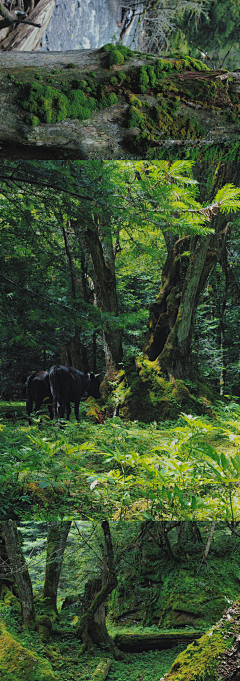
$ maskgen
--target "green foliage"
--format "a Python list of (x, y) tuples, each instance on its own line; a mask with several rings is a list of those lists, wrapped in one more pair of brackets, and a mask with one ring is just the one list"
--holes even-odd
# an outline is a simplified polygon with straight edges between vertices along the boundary
[[(125, 560), (120, 558), (118, 565), (118, 585), (109, 598), (108, 603), (108, 611), (113, 623), (110, 630), (112, 635), (116, 633), (134, 632), (134, 624), (140, 634), (140, 624), (143, 632), (151, 634), (161, 631), (167, 634), (183, 626), (202, 633), (214, 625), (222, 615), (226, 607), (226, 601), (233, 602), (238, 598), (238, 580), (239, 540), (230, 536), (230, 532), (224, 523), (216, 523), (213, 542), (208, 557), (208, 566), (201, 561), (203, 549), (206, 545), (210, 530), (210, 522), (203, 522), (198, 525), (201, 535), (199, 540), (194, 532), (194, 523), (185, 524), (184, 532), (179, 543), (176, 527), (167, 522), (164, 526), (171, 547), (172, 557), (159, 540), (161, 531), (162, 538), (163, 525), (155, 524), (149, 525), (140, 546), (135, 544), (133, 528), (137, 537), (139, 523), (126, 523), (126, 532), (128, 526), (132, 524), (128, 553)], [(121, 536), (112, 528), (113, 538), (119, 542), (118, 555), (122, 555)]]
[(204, 57), (209, 67), (217, 69), (223, 67), (232, 71), (238, 68), (238, 55), (239, 49), (238, 38), (239, 16), (239, 0), (224, 0), (220, 3), (216, 0), (208, 1), (205, 6), (205, 13), (201, 13), (198, 23), (191, 14), (180, 17), (178, 25), (180, 30), (173, 34), (170, 40), (171, 49), (176, 49), (185, 54), (187, 53), (199, 57), (199, 54)]

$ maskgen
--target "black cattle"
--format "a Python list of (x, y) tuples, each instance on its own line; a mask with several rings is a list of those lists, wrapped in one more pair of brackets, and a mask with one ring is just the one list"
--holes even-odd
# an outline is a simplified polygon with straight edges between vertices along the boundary
[(58, 421), (60, 424), (60, 419), (64, 417), (65, 409), (67, 409), (67, 419), (69, 420), (71, 409), (70, 403), (74, 401), (75, 409), (75, 414), (77, 421), (79, 418), (79, 405), (81, 397), (86, 393), (97, 399), (100, 398), (100, 393), (99, 389), (100, 383), (99, 374), (96, 375), (92, 373), (83, 373), (72, 367), (54, 365), (50, 370), (49, 376), (50, 384), (50, 388), (53, 396), (53, 400), (55, 415), (58, 416)]
[(26, 407), (27, 413), (29, 417), (29, 424), (31, 424), (31, 420), (30, 416), (33, 409), (33, 402), (36, 402), (34, 410), (36, 413), (44, 402), (48, 407), (50, 419), (53, 419), (53, 408), (52, 410), (53, 402), (49, 380), (49, 376), (48, 372), (44, 371), (37, 371), (29, 376), (27, 380), (26, 397)]

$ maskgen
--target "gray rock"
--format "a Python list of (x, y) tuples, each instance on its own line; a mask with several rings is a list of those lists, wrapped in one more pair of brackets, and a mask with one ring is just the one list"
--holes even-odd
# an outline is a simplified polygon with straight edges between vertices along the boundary
[[(119, 38), (121, 30), (117, 24), (121, 19), (121, 8), (116, 0), (55, 0), (55, 7), (49, 24), (45, 32), (37, 49), (39, 51), (61, 51), (85, 49), (94, 49), (99, 48), (109, 42), (114, 42)], [(125, 38), (123, 42), (127, 45), (131, 45), (137, 18), (135, 18), (130, 32)]]

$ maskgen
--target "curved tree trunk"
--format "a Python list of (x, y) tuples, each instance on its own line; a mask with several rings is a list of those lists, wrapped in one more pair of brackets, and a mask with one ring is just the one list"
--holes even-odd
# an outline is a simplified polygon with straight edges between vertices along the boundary
[[(170, 241), (170, 251), (163, 272), (160, 293), (150, 307), (149, 329), (144, 350), (148, 354), (149, 360), (153, 361), (157, 358), (161, 368), (169, 377), (173, 376), (182, 379), (192, 377), (192, 368), (190, 359), (191, 343), (194, 317), (200, 294), (211, 271), (217, 259), (216, 249), (213, 247), (214, 241), (211, 236), (176, 239), (173, 249)], [(190, 256), (185, 255), (190, 248)], [(181, 251), (184, 255), (181, 258)]]
[(77, 635), (82, 641), (81, 649), (79, 654), (82, 654), (86, 649), (90, 649), (93, 642), (110, 652), (117, 660), (127, 660), (126, 655), (117, 648), (107, 631), (105, 617), (105, 605), (107, 597), (117, 585), (117, 578), (115, 570), (113, 550), (110, 529), (108, 521), (103, 521), (102, 526), (105, 539), (105, 550), (103, 572), (102, 577), (91, 580), (86, 584), (80, 620)]
[(77, 286), (74, 261), (69, 241), (69, 232), (71, 225), (70, 219), (67, 223), (66, 228), (62, 225), (62, 231), (64, 242), (66, 255), (68, 260), (71, 283), (71, 288), (74, 313), (74, 323), (75, 333), (71, 340), (66, 346), (62, 347), (61, 356), (65, 355), (68, 361), (63, 361), (63, 365), (72, 366), (80, 371), (89, 372), (89, 364), (86, 349), (81, 340), (81, 328), (77, 320), (78, 305), (76, 291)]

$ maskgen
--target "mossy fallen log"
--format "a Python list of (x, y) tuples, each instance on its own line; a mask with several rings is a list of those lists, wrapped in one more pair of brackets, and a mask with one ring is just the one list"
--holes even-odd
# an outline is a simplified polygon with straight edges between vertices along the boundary
[(113, 660), (111, 659), (102, 659), (99, 663), (91, 677), (91, 681), (103, 681), (107, 678), (108, 672), (112, 664)]
[(240, 72), (231, 74), (226, 71), (209, 71), (201, 61), (179, 56), (165, 59), (132, 51), (124, 46), (107, 45), (99, 50), (83, 50), (58, 53), (18, 52), (0, 53), (0, 158), (35, 158), (37, 153), (38, 158), (124, 159), (149, 157), (157, 158), (162, 149), (182, 146), (187, 149), (195, 145), (207, 145), (239, 139)]
[(128, 652), (140, 652), (150, 650), (163, 650), (182, 644), (186, 644), (186, 646), (202, 636), (202, 632), (197, 632), (195, 631), (191, 632), (164, 633), (154, 634), (116, 634), (114, 641), (115, 643), (120, 650)]

